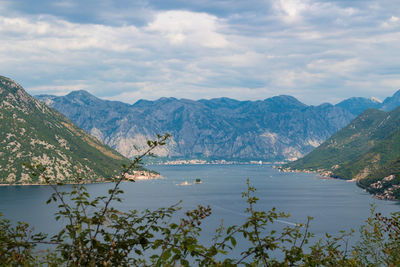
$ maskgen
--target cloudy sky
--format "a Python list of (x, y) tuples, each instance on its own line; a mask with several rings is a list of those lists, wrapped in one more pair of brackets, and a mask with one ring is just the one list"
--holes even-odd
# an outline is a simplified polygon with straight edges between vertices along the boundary
[(383, 99), (400, 89), (400, 0), (390, 0), (191, 0), (0, 0), (0, 74), (16, 80), (32, 94), (50, 94), (63, 95), (73, 90), (84, 89), (99, 97), (132, 103), (140, 99), (156, 99), (163, 96), (196, 99), (220, 97), (224, 96), (239, 99), (262, 99), (281, 94), (293, 95), (307, 104), (334, 103), (352, 96), (377, 97)]

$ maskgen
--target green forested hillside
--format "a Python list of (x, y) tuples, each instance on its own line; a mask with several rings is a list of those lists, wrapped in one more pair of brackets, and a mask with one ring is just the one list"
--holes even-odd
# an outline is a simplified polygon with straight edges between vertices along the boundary
[[(359, 156), (343, 164), (341, 167), (334, 171), (335, 175), (342, 178), (350, 177), (354, 177), (358, 179), (364, 178), (368, 175), (378, 170), (395, 159), (400, 156), (400, 129), (393, 133), (389, 129), (386, 133), (391, 133), (387, 136), (382, 141), (378, 142), (371, 148), (367, 151)], [(383, 129), (382, 134), (385, 133)], [(396, 124), (400, 127), (400, 124)]]
[(339, 131), (320, 146), (303, 158), (282, 167), (293, 170), (307, 170), (323, 172), (337, 178), (357, 180), (359, 185), (371, 192), (382, 198), (399, 198), (400, 189), (396, 186), (400, 183), (399, 177), (400, 157), (400, 107), (390, 112), (385, 112), (371, 109), (366, 111), (354, 120), (346, 127)]
[(78, 175), (86, 181), (94, 181), (101, 180), (106, 177), (110, 177), (120, 169), (122, 164), (129, 162), (117, 152), (109, 148), (76, 126), (63, 115), (27, 94), (22, 87), (10, 79), (0, 76), (0, 122), (1, 126), (0, 139), (0, 183), (7, 184), (23, 184), (40, 183), (44, 181), (30, 176), (30, 171), (23, 163), (33, 163), (47, 166), (46, 172), (53, 179), (67, 181)]
[(386, 112), (370, 109), (363, 113), (344, 128), (340, 130), (314, 150), (304, 157), (285, 166), (294, 169), (302, 169), (317, 170), (322, 169), (327, 170), (331, 170), (336, 168), (344, 163), (349, 161), (364, 153), (374, 146), (374, 144), (383, 138), (381, 135), (375, 135), (376, 126), (388, 116)]

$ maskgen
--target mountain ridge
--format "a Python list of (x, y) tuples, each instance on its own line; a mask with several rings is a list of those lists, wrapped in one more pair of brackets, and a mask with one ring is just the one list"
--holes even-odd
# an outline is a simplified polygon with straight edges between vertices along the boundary
[(153, 101), (141, 99), (131, 105), (118, 101), (102, 100), (91, 95), (90, 99), (95, 102), (95, 106), (87, 102), (76, 93), (58, 97), (35, 96), (40, 100), (59, 110), (82, 128), (127, 157), (135, 156), (133, 145), (138, 146), (147, 139), (151, 139), (158, 133), (168, 132), (173, 136), (170, 144), (156, 152), (160, 156), (170, 158), (192, 158), (250, 160), (279, 161), (298, 158), (312, 150), (338, 130), (345, 126), (362, 110), (354, 108), (357, 101), (361, 101), (364, 109), (377, 106), (377, 101), (355, 98), (350, 101), (334, 105), (327, 103), (316, 106), (309, 106), (291, 96), (284, 95), (253, 101), (242, 101), (224, 97), (220, 98), (194, 100), (171, 98), (164, 97)]
[(7, 184), (21, 184), (44, 183), (43, 178), (30, 176), (31, 170), (25, 164), (42, 164), (46, 169), (45, 174), (54, 181), (73, 182), (75, 177), (81, 177), (82, 181), (87, 182), (102, 181), (115, 175), (128, 160), (117, 152), (109, 148), (90, 135), (76, 126), (63, 115), (52, 108), (38, 101), (27, 93), (21, 86), (9, 78), (0, 76), (0, 120), (2, 128), (0, 135), (0, 183)]
[(228, 97), (201, 98), (197, 100), (186, 98), (168, 97), (164, 96), (154, 100), (142, 99), (142, 98), (131, 104), (123, 101), (117, 100), (104, 99), (96, 96), (88, 91), (84, 89), (78, 90), (73, 90), (65, 95), (57, 95), (45, 94), (33, 95), (33, 97), (42, 101), (47, 98), (51, 98), (49, 99), (71, 96), (84, 95), (91, 98), (95, 98), (102, 101), (121, 103), (126, 105), (133, 106), (141, 102), (158, 102), (164, 100), (185, 100), (197, 102), (233, 102), (244, 103), (253, 102), (266, 101), (274, 99), (290, 99), (294, 102), (300, 103), (300, 105), (309, 106), (318, 106), (328, 104), (339, 107), (344, 106), (345, 103), (350, 102), (355, 102), (359, 101), (360, 104), (365, 103), (382, 104), (377, 109), (383, 109), (383, 104), (393, 103), (395, 107), (393, 109), (399, 106), (400, 98), (400, 89), (394, 92), (392, 96), (386, 97), (383, 101), (375, 97), (358, 97), (356, 96), (345, 99), (335, 104), (324, 102), (320, 104), (316, 105), (309, 105), (302, 102), (295, 97), (290, 95), (283, 94), (270, 97), (264, 99), (252, 100), (239, 100), (234, 98)]

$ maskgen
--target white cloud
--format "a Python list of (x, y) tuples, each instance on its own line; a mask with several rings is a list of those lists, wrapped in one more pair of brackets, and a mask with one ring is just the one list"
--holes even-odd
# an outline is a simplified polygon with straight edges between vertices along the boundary
[[(128, 41), (137, 38), (138, 31), (136, 27), (132, 26), (127, 26), (115, 27), (93, 24), (79, 24), (70, 22), (52, 17), (47, 17), (40, 16), (32, 18), (14, 18), (0, 17), (0, 34), (11, 41), (2, 50), (8, 49), (15, 50), (15, 49), (28, 50), (39, 52), (46, 50), (52, 50), (58, 52), (69, 50), (100, 49), (118, 51), (126, 51), (130, 49), (131, 45)], [(11, 37), (7, 38), (8, 34)]]
[(245, 52), (238, 53), (234, 53), (217, 57), (211, 57), (203, 59), (204, 62), (205, 60), (209, 63), (217, 64), (217, 65), (241, 68), (244, 67), (256, 67), (256, 66), (264, 63), (269, 59), (274, 58), (274, 56), (263, 54), (265, 53), (260, 53), (253, 51), (243, 51)]
[(390, 21), (393, 22), (398, 22), (400, 19), (400, 18), (395, 16), (391, 16)]
[(400, 24), (400, 17), (395, 16), (391, 16), (391, 17), (382, 23), (382, 27), (387, 28), (391, 28), (398, 27)]
[(30, 92), (36, 95), (37, 94), (47, 94), (60, 95), (64, 95), (72, 91), (79, 90), (87, 90), (90, 86), (86, 84), (81, 84), (77, 83), (79, 84), (60, 85), (42, 86), (38, 86), (29, 88)]
[(342, 7), (337, 4), (333, 2), (328, 1), (306, 0), (271, 0), (276, 14), (282, 21), (292, 26), (298, 26), (303, 24), (309, 21), (315, 21), (315, 19), (318, 19), (320, 23), (331, 20), (331, 23), (345, 25), (349, 22), (349, 18), (354, 16), (358, 14), (359, 10), (354, 7)]
[(343, 75), (351, 75), (352, 73), (357, 71), (360, 72), (362, 68), (364, 68), (368, 66), (369, 65), (365, 62), (364, 62), (357, 58), (352, 58), (344, 60), (330, 59), (319, 59), (311, 62), (307, 64), (307, 68), (314, 71), (321, 72), (326, 72), (338, 74)]
[(368, 97), (375, 96), (381, 99), (385, 99), (385, 98), (393, 95), (396, 91), (400, 89), (400, 79), (395, 75), (386, 75), (386, 77), (373, 76), (367, 77), (363, 80), (352, 80), (346, 81), (345, 86), (349, 88), (353, 88), (357, 90), (362, 87), (364, 92)]
[(279, 88), (303, 88), (322, 81), (326, 76), (325, 74), (317, 73), (313, 73), (302, 70), (292, 70), (282, 70), (274, 72), (272, 76), (273, 81), (275, 85)]
[(206, 96), (198, 87), (191, 85), (187, 85), (183, 91), (177, 90), (175, 89), (178, 94), (174, 94), (174, 88), (169, 87), (164, 84), (148, 83), (137, 83), (133, 84), (125, 84), (131, 89), (110, 97), (106, 97), (103, 99), (108, 99), (125, 102), (126, 103), (134, 103), (140, 99), (155, 100), (165, 96), (169, 97), (173, 96), (177, 98), (196, 99), (194, 100), (204, 99), (218, 98), (222, 96), (227, 96), (231, 98), (242, 100), (256, 100), (263, 99), (275, 94), (276, 93), (268, 88), (261, 87), (254, 89), (255, 88), (237, 87), (224, 87), (214, 88), (217, 90), (208, 90)]
[(228, 42), (223, 34), (219, 33), (218, 30), (220, 22), (218, 18), (209, 14), (186, 11), (168, 11), (166, 12), (162, 12), (156, 15), (155, 20), (148, 25), (147, 29), (152, 32), (159, 32), (169, 40), (172, 45), (180, 45), (186, 43), (195, 44), (206, 47), (213, 48), (222, 48), (227, 46)]
[(109, 50), (119, 52), (128, 52), (134, 50), (138, 51), (141, 47), (148, 47), (149, 43), (159, 45), (161, 36), (167, 37), (170, 43), (175, 45), (182, 44), (197, 45), (209, 48), (222, 48), (227, 46), (228, 42), (223, 34), (218, 33), (219, 23), (218, 19), (214, 16), (209, 15), (205, 13), (198, 13), (186, 11), (169, 11), (157, 15), (154, 21), (144, 28), (138, 28), (132, 25), (110, 26), (95, 24), (85, 24), (73, 23), (50, 16), (39, 16), (27, 18), (16, 17), (10, 18), (0, 16), (0, 34), (11, 41), (0, 49), (5, 50), (27, 50), (40, 52), (44, 50), (52, 50), (56, 52), (61, 52), (67, 50), (77, 50), (100, 49)]
[(274, 7), (278, 13), (278, 14), (282, 16), (283, 20), (288, 23), (296, 22), (300, 20), (301, 18), (301, 13), (305, 10), (306, 10), (309, 5), (308, 0), (277, 0), (272, 2), (274, 2)]
[[(226, 96), (243, 99), (261, 99), (280, 94), (290, 94), (298, 97), (308, 103), (318, 103), (327, 99), (337, 99), (366, 94), (375, 90), (390, 90), (398, 85), (395, 78), (399, 76), (400, 54), (396, 51), (400, 41), (399, 18), (391, 8), (377, 2), (375, 9), (362, 2), (355, 2), (304, 0), (276, 0), (250, 1), (258, 8), (246, 7), (233, 1), (224, 3), (224, 9), (214, 9), (204, 4), (202, 8), (190, 1), (185, 4), (175, 3), (176, 10), (170, 10), (164, 4), (157, 8), (143, 1), (136, 10), (133, 6), (121, 9), (111, 1), (98, 0), (100, 8), (90, 11), (91, 18), (83, 17), (81, 21), (67, 12), (62, 16), (26, 14), (9, 10), (10, 7), (0, 2), (0, 55), (1, 59), (0, 74), (12, 77), (33, 93), (61, 93), (76, 89), (86, 89), (98, 96), (133, 102), (140, 98), (154, 99), (164, 96), (192, 98), (205, 98)], [(69, 5), (71, 9), (84, 7), (81, 2), (68, 0), (63, 3)], [(387, 94), (381, 93), (374, 95), (383, 99)], [(389, 26), (382, 29), (382, 22), (387, 22)], [(140, 23), (132, 23), (139, 16)], [(56, 7), (57, 13), (64, 9)]]
[(379, 82), (381, 83), (383, 87), (388, 88), (390, 88), (394, 90), (399, 90), (400, 88), (400, 79), (397, 77), (392, 77), (394, 78), (384, 79)]

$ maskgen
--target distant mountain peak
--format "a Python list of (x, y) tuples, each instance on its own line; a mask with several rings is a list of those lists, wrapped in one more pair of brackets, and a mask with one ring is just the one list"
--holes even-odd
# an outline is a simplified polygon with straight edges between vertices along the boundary
[(264, 102), (267, 103), (272, 104), (271, 106), (274, 110), (287, 109), (301, 109), (307, 107), (307, 105), (303, 103), (296, 98), (292, 96), (286, 95), (278, 95), (280, 96), (276, 96), (269, 98), (265, 99)]
[(383, 101), (375, 97), (370, 97), (370, 100), (373, 102), (380, 103), (384, 102)]
[(393, 99), (400, 99), (400, 90), (397, 90), (391, 97), (388, 97), (382, 102), (386, 103), (384, 102), (388, 102)]
[(296, 102), (301, 102), (298, 99), (292, 96), (288, 95), (277, 95), (279, 96), (274, 96), (266, 99), (266, 100), (269, 99), (284, 99)]
[(201, 99), (200, 101), (206, 102), (207, 101), (222, 103), (226, 103), (239, 102), (239, 100), (237, 100), (227, 97), (220, 97), (216, 98), (212, 98), (207, 100), (208, 99)]
[(89, 91), (83, 90), (76, 90), (78, 91), (73, 91), (66, 95), (66, 99), (68, 99), (73, 102), (80, 103), (82, 102), (87, 103), (91, 103), (95, 102), (96, 103), (101, 102), (101, 99), (100, 99), (93, 95), (88, 92)]
[(177, 98), (173, 97), (162, 97), (157, 100), (159, 101), (174, 101), (179, 100)]
[(89, 91), (83, 90), (74, 90), (76, 91), (72, 91), (66, 96), (75, 97), (92, 97), (96, 98), (96, 97), (88, 92)]
[(393, 97), (396, 96), (400, 96), (400, 89), (396, 91), (393, 95)]
[(383, 101), (381, 109), (387, 111), (393, 110), (394, 109), (399, 106), (400, 106), (400, 90), (398, 90), (390, 97), (388, 97)]
[(339, 107), (347, 110), (353, 114), (355, 115), (359, 115), (360, 114), (365, 110), (369, 108), (373, 108), (377, 109), (381, 108), (382, 103), (376, 98), (353, 97), (350, 98), (345, 100), (344, 100), (334, 106)]

